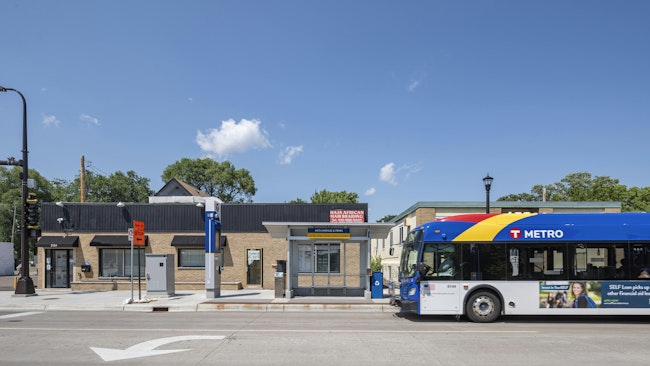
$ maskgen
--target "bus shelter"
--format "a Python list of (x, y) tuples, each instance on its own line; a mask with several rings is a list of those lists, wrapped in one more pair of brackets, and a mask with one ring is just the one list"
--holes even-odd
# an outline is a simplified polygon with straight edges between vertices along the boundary
[(285, 238), (287, 242), (285, 285), (285, 296), (288, 298), (296, 296), (363, 296), (370, 299), (370, 275), (371, 239), (385, 239), (394, 225), (389, 223), (349, 223), (269, 222), (262, 222), (272, 238)]

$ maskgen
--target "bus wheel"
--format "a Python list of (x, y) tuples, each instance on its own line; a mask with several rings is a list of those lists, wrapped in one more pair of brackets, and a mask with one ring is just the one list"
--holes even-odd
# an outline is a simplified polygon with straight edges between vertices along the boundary
[(470, 297), (466, 307), (466, 314), (470, 321), (477, 322), (492, 322), (498, 318), (501, 312), (501, 304), (497, 296), (491, 292), (483, 291), (479, 291)]

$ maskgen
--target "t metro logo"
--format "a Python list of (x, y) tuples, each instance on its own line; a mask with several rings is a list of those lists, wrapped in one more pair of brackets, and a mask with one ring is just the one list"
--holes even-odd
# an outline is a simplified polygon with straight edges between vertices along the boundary
[[(561, 230), (525, 230), (523, 233), (523, 237), (527, 239), (559, 239), (564, 236), (564, 232)], [(522, 230), (518, 228), (511, 228), (509, 234), (511, 238), (516, 240), (522, 238)]]
[(511, 238), (514, 239), (519, 239), (521, 236), (521, 230), (517, 228), (512, 228), (509, 233)]

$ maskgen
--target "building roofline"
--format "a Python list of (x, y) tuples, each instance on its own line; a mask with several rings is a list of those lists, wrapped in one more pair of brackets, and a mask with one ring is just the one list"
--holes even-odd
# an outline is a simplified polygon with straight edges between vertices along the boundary
[[(621, 208), (621, 202), (594, 202), (578, 201), (574, 202), (564, 201), (548, 201), (544, 202), (538, 201), (495, 201), (490, 203), (490, 207), (497, 208), (602, 208)], [(418, 201), (407, 209), (394, 217), (390, 222), (396, 222), (401, 220), (411, 213), (420, 208), (484, 208), (486, 205), (485, 201)]]

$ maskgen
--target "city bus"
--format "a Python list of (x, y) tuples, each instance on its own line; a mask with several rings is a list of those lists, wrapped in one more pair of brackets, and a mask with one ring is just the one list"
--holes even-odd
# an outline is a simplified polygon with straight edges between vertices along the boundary
[(472, 214), (452, 216), (421, 225), (411, 230), (403, 244), (399, 268), (400, 294), (393, 300), (404, 311), (424, 315), (446, 315), (465, 316), (472, 322), (492, 322), (502, 315), (650, 315), (650, 213), (597, 213), (563, 214), (514, 213), (510, 214)]

